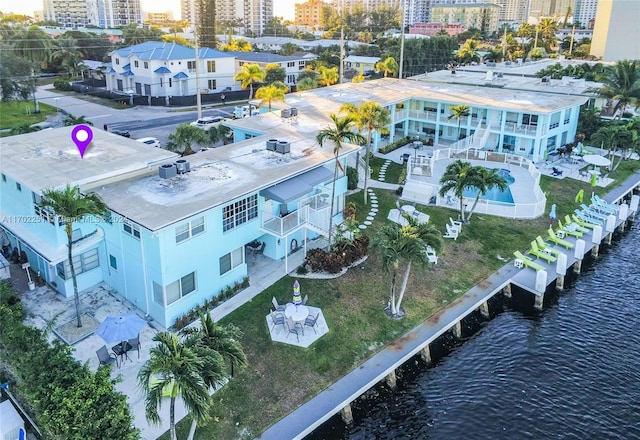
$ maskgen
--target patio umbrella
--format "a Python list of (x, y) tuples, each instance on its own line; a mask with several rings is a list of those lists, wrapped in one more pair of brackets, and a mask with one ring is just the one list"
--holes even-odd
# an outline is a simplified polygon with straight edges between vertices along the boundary
[(102, 338), (108, 343), (113, 343), (125, 341), (135, 338), (139, 335), (141, 329), (148, 323), (133, 312), (129, 312), (116, 316), (110, 316), (105, 319), (100, 326), (96, 329), (94, 333)]
[(294, 284), (293, 300), (293, 304), (297, 306), (298, 305), (302, 304), (302, 297), (301, 295), (299, 282), (296, 280)]
[(557, 215), (556, 214), (556, 204), (552, 204), (551, 209), (549, 215), (549, 216), (551, 219), (555, 219)]
[(606, 157), (594, 154), (589, 154), (591, 155), (585, 155), (583, 156), (583, 160), (587, 163), (600, 167), (601, 166), (607, 166), (611, 164), (611, 161), (608, 159)]
[(583, 149), (582, 142), (578, 142), (578, 143), (575, 149), (575, 154), (580, 155), (584, 154), (583, 153)]

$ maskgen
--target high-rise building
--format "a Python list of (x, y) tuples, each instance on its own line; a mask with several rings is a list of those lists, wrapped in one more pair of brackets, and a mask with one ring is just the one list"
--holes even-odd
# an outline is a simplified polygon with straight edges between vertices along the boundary
[(322, 9), (326, 4), (321, 0), (308, 0), (306, 3), (295, 4), (295, 25), (302, 25), (318, 27), (321, 27)]
[(43, 14), (45, 20), (55, 21), (61, 23), (63, 27), (70, 28), (81, 28), (91, 25), (106, 28), (124, 26), (130, 23), (142, 24), (142, 17), (140, 5), (140, 0), (43, 0), (44, 11)]
[[(273, 0), (215, 0), (216, 21), (233, 21), (240, 18), (245, 24), (245, 30), (249, 30), (259, 36), (262, 35), (267, 22), (273, 18)], [(182, 20), (186, 20), (192, 25), (197, 25), (199, 16), (200, 0), (181, 0), (181, 8)]]
[(640, 28), (637, 23), (640, 16), (640, 0), (599, 0), (598, 3), (591, 47), (591, 54), (600, 58), (604, 61), (617, 61), (625, 59), (640, 59)]
[(500, 21), (505, 22), (523, 23), (527, 21), (528, 17), (528, 12), (529, 0), (492, 0), (492, 3), (495, 3), (501, 6), (500, 17)]
[(595, 19), (598, 2), (598, 0), (576, 0), (575, 6), (574, 17), (574, 22), (578, 22), (584, 27), (589, 28), (591, 22)]
[(481, 29), (489, 34), (498, 31), (500, 13), (501, 7), (494, 3), (485, 2), (469, 3), (462, 3), (435, 4), (431, 6), (431, 22), (442, 23), (462, 23), (467, 29), (472, 28)]
[[(403, 14), (405, 27), (414, 23), (423, 23), (429, 21), (429, 16), (430, 6), (434, 0), (332, 0), (331, 4), (340, 11), (342, 7), (345, 11), (349, 11), (357, 5), (362, 5), (365, 11), (370, 11), (378, 8), (382, 6), (398, 7)], [(453, 0), (447, 0), (447, 3), (451, 3)]]
[(575, 5), (575, 0), (530, 0), (528, 16), (533, 18), (546, 17), (564, 17), (570, 7), (573, 12)]

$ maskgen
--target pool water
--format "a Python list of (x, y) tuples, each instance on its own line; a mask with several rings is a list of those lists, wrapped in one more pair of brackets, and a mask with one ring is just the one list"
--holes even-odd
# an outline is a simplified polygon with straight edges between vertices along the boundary
[[(509, 186), (503, 191), (496, 187), (494, 187), (481, 195), (480, 200), (493, 201), (504, 203), (513, 204), (514, 202)], [(507, 181), (508, 185), (510, 185), (516, 181), (511, 175), (509, 170), (505, 169), (500, 169), (498, 173), (501, 176)], [(465, 189), (463, 196), (470, 199), (475, 199), (479, 191), (475, 189)]]

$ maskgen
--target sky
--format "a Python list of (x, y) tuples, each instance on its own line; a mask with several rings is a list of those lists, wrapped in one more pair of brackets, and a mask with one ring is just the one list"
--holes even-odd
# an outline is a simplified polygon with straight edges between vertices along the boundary
[[(5, 12), (11, 12), (32, 15), (34, 10), (43, 10), (43, 0), (0, 0), (0, 11)], [(168, 10), (173, 11), (176, 20), (180, 13), (180, 0), (141, 0), (141, 6), (144, 11), (164, 12)], [(274, 0), (274, 15), (293, 20), (294, 16), (294, 3), (302, 3), (307, 0)]]

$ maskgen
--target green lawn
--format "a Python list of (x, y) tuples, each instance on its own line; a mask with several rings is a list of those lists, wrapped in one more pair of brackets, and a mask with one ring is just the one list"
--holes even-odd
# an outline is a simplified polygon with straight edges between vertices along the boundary
[(40, 109), (40, 113), (34, 114), (34, 103), (31, 99), (30, 101), (8, 102), (4, 102), (0, 103), (0, 130), (11, 129), (26, 125), (30, 125), (44, 121), (50, 115), (56, 114), (57, 110), (55, 107), (43, 103), (39, 103)]

